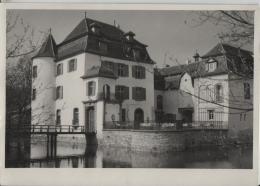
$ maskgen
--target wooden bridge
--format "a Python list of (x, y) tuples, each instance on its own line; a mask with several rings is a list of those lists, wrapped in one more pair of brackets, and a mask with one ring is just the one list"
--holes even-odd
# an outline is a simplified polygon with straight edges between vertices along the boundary
[(56, 156), (57, 148), (57, 137), (59, 134), (74, 135), (79, 134), (83, 134), (85, 135), (86, 143), (87, 146), (97, 145), (96, 132), (97, 131), (93, 128), (82, 126), (62, 125), (19, 125), (15, 126), (8, 126), (6, 129), (6, 134), (12, 136), (12, 135), (23, 136), (29, 136), (33, 134), (37, 135), (46, 135), (47, 137), (47, 157), (54, 157)]
[(6, 128), (6, 132), (9, 133), (21, 133), (40, 134), (95, 134), (96, 132), (95, 130), (90, 128), (86, 128), (85, 126), (81, 126), (63, 125), (18, 125), (16, 126), (9, 126)]

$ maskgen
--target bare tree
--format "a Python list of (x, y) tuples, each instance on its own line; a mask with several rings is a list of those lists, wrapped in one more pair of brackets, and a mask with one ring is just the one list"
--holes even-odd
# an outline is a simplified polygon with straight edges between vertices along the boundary
[(198, 18), (193, 21), (197, 22), (196, 26), (199, 26), (207, 22), (210, 22), (217, 26), (221, 26), (224, 28), (223, 31), (218, 34), (220, 39), (225, 42), (227, 42), (235, 44), (240, 46), (240, 47), (247, 44), (252, 44), (254, 39), (254, 12), (252, 11), (227, 11), (222, 10), (218, 11), (202, 11), (196, 12)]
[(36, 51), (37, 42), (34, 42), (34, 31), (29, 24), (26, 24), (23, 19), (19, 15), (15, 14), (11, 11), (8, 11), (7, 14), (6, 31), (6, 35), (7, 39), (6, 58), (13, 58), (23, 56), (27, 54), (30, 54)]
[(10, 121), (12, 117), (16, 116), (16, 121), (19, 123), (23, 123), (27, 121), (28, 119), (28, 111), (30, 110), (31, 92), (31, 60), (29, 56), (23, 56), (25, 57), (19, 59), (16, 65), (13, 65), (7, 64), (6, 86), (6, 111), (7, 121), (11, 122)]
[(6, 58), (7, 62), (6, 69), (6, 112), (7, 124), (10, 124), (11, 120), (14, 120), (19, 123), (23, 123), (29, 120), (28, 115), (30, 115), (29, 110), (30, 110), (31, 92), (32, 77), (31, 74), (32, 63), (31, 59), (32, 55), (36, 52), (46, 35), (41, 33), (44, 37), (39, 36), (37, 42), (35, 38), (34, 30), (31, 26), (24, 21), (22, 17), (12, 11), (7, 11), (6, 34), (6, 38), (7, 42), (6, 51)]

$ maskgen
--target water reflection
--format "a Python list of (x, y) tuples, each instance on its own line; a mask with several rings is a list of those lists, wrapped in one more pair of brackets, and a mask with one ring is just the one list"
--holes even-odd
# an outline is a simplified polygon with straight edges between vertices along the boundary
[(56, 168), (93, 168), (97, 167), (110, 168), (224, 168), (240, 168), (247, 169), (252, 168), (252, 147), (221, 148), (198, 149), (182, 152), (162, 153), (140, 152), (132, 152), (131, 150), (122, 148), (98, 148), (95, 146), (87, 147), (86, 149), (85, 145), (75, 144), (65, 144), (59, 143), (57, 147), (57, 155), (54, 157), (50, 157), (46, 156), (46, 142), (31, 144), (31, 148), (25, 148), (22, 144), (21, 149), (18, 144), (9, 148), (8, 154), (6, 162), (6, 167), (11, 167)]

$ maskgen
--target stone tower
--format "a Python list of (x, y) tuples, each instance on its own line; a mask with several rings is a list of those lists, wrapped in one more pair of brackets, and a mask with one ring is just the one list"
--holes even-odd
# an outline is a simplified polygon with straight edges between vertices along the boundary
[(56, 44), (54, 39), (51, 33), (50, 33), (41, 47), (37, 54), (33, 57), (32, 78), (32, 100), (31, 104), (32, 124), (47, 125), (55, 125), (55, 71), (56, 67), (55, 62), (56, 48)]

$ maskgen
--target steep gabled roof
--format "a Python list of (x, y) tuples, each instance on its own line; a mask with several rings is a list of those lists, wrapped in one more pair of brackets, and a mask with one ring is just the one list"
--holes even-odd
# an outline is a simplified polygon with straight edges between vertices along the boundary
[(202, 62), (202, 61), (200, 62), (192, 63), (169, 67), (159, 69), (159, 73), (163, 76), (171, 76), (178, 75), (182, 74), (186, 72), (190, 74), (191, 75), (195, 75), (197, 71), (198, 71), (200, 66)]
[(104, 66), (100, 65), (102, 66), (94, 66), (87, 70), (86, 74), (81, 77), (83, 79), (91, 78), (96, 77), (101, 77), (115, 79), (118, 77), (113, 73), (113, 71), (109, 69)]
[(42, 45), (38, 52), (33, 58), (42, 57), (51, 57), (55, 58), (56, 56), (57, 46), (55, 41), (51, 33), (50, 33)]
[(63, 42), (60, 44), (65, 43), (80, 36), (83, 36), (87, 34), (88, 30), (88, 26), (86, 20), (87, 19), (84, 19), (71, 31), (63, 41)]
[(165, 89), (168, 90), (172, 90), (179, 89), (182, 76), (183, 76), (183, 74), (179, 74), (177, 75), (176, 75), (168, 77), (165, 78)]
[(227, 55), (238, 56), (240, 55), (249, 58), (251, 57), (252, 59), (252, 52), (236, 47), (229, 45), (230, 44), (219, 43), (208, 52), (200, 58), (216, 57), (214, 56)]
[[(112, 25), (95, 20), (88, 18), (84, 18), (68, 35), (57, 47), (57, 52), (56, 61), (58, 61), (86, 52), (109, 57), (120, 59), (140, 62), (145, 63), (154, 64), (148, 53), (146, 49), (147, 45), (140, 42), (134, 38), (131, 41), (126, 38), (124, 33), (118, 26)], [(135, 52), (140, 52), (140, 56), (133, 53)], [(95, 30), (91, 29), (95, 26)]]
[(91, 33), (91, 27), (95, 25), (99, 25), (100, 31), (101, 34), (105, 37), (111, 39), (120, 41), (124, 34), (124, 32), (116, 26), (112, 25), (88, 18), (84, 18), (72, 31), (64, 40), (61, 44), (65, 43), (72, 40), (73, 39), (83, 36), (89, 33)]
[[(199, 62), (195, 62), (188, 64), (181, 65), (175, 66), (159, 69), (160, 75), (165, 77), (170, 76), (181, 74), (185, 72), (189, 73), (193, 78), (209, 76), (222, 74), (229, 73), (235, 73), (240, 75), (249, 76), (253, 75), (253, 57), (251, 52), (241, 49), (239, 49), (230, 45), (220, 43), (222, 44), (218, 44), (205, 55), (202, 58)], [(217, 67), (215, 71), (210, 72), (205, 69), (206, 65), (205, 64), (212, 60), (217, 62)]]

